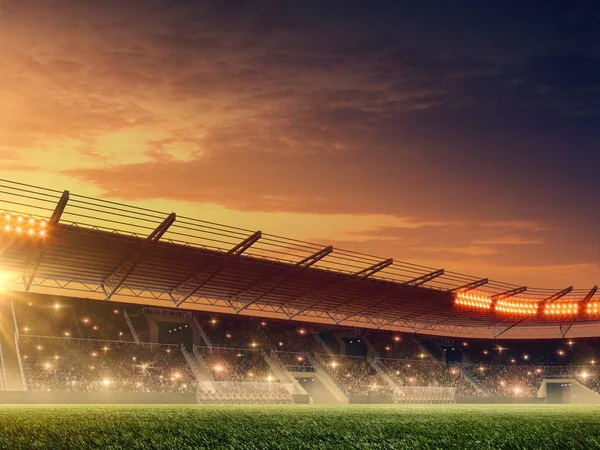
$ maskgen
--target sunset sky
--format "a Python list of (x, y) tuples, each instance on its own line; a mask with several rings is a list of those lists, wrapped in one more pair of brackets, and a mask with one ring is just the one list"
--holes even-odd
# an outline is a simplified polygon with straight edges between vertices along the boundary
[(1, 0), (0, 15), (0, 178), (72, 191), (199, 218), (484, 277), (536, 287), (561, 288), (571, 285), (584, 289), (600, 283), (600, 89), (598, 1), (530, 2), (364, 1)]

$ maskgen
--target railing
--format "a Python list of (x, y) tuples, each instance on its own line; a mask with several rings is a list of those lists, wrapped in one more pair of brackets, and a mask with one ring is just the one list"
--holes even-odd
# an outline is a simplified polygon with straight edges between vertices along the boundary
[(210, 369), (202, 357), (202, 356), (198, 350), (197, 346), (193, 346), (193, 352), (196, 357), (197, 360), (200, 367), (200, 371), (204, 372), (204, 375), (211, 381), (215, 381), (214, 377)]
[(427, 404), (446, 403), (451, 403), (455, 402), (456, 392), (457, 388), (445, 387), (409, 386), (411, 387), (406, 387), (401, 391), (395, 390), (393, 394), (393, 402), (397, 404), (400, 403), (423, 403)]
[(125, 319), (133, 338), (136, 343), (140, 343), (138, 335), (130, 318), (126, 310), (124, 308), (124, 315)]
[(306, 355), (309, 360), (316, 368), (321, 370), (326, 377), (341, 391), (346, 398), (348, 398), (350, 394), (349, 390), (338, 381), (335, 377), (331, 375), (329, 371), (326, 367), (319, 354), (315, 353), (314, 356), (307, 353)]
[(280, 380), (280, 382), (284, 382), (289, 379), (289, 378), (283, 367), (275, 363), (273, 359), (271, 359), (265, 350), (261, 348), (260, 354), (263, 358), (271, 370), (274, 374), (276, 378)]
[(0, 363), (2, 370), (2, 374), (0, 390), (6, 390), (7, 383), (6, 376), (6, 370), (5, 368), (3, 354), (1, 342), (0, 343)]
[(196, 365), (189, 354), (189, 353), (182, 342), (181, 345), (181, 351), (185, 359), (194, 375), (199, 382), (199, 375), (198, 370)]
[(267, 345), (271, 350), (272, 346), (268, 337), (264, 330), (264, 329), (260, 324), (255, 318), (250, 319), (253, 324), (255, 328), (262, 337)]
[(216, 347), (214, 346), (211, 348), (207, 346), (203, 346), (202, 345), (198, 346), (194, 346), (203, 349), (207, 349), (210, 351), (219, 352), (224, 350), (227, 351), (249, 352), (260, 352), (260, 348), (254, 348), (232, 347), (224, 347), (220, 346)]
[(362, 341), (363, 340), (367, 347), (367, 351), (369, 355), (370, 354), (376, 357), (381, 357), (380, 353), (376, 350), (375, 349), (369, 340), (365, 336), (361, 336)]
[(571, 373), (563, 374), (548, 374), (544, 375), (545, 380), (546, 379), (577, 379), (576, 374), (571, 371)]
[(210, 350), (212, 352), (213, 345), (210, 339), (204, 330), (201, 326), (196, 317), (197, 316), (193, 316), (193, 321), (199, 331), (200, 334), (202, 338), (206, 345)]
[(16, 314), (13, 301), (11, 298), (11, 307), (14, 325), (15, 331), (14, 335), (15, 349), (17, 357), (18, 364), (23, 388), (24, 392), (28, 390), (23, 366), (18, 343), (19, 343), (19, 332), (18, 323), (16, 318)]
[(251, 403), (255, 404), (262, 403), (285, 403), (290, 404), (294, 403), (293, 394), (294, 386), (290, 383), (247, 382), (230, 382), (222, 381), (220, 382), (205, 382), (199, 383), (197, 391), (197, 399), (198, 403), (224, 403), (233, 404)]
[(165, 347), (176, 348), (180, 346), (177, 344), (154, 343), (142, 342), (138, 342), (118, 340), (102, 340), (85, 338), (67, 337), (48, 336), (38, 335), (23, 335), (20, 337), (26, 341), (30, 341), (47, 339), (80, 343), (116, 344), (119, 346), (137, 346), (154, 348), (155, 347)]
[(313, 335), (315, 339), (321, 346), (325, 351), (327, 354), (331, 356), (335, 356), (334, 352), (331, 349), (316, 331)]
[(289, 372), (297, 372), (312, 373), (316, 372), (316, 368), (312, 366), (306, 366), (288, 365), (284, 365), (285, 369)]
[(19, 330), (18, 323), (16, 318), (16, 314), (13, 301), (11, 298), (11, 309), (14, 326), (15, 332), (18, 336)]
[(396, 392), (399, 388), (398, 386), (389, 375), (387, 369), (383, 364), (380, 359), (376, 356), (367, 356), (367, 360), (372, 367), (373, 367), (380, 377), (382, 379), (388, 384), (390, 388), (394, 389)]
[[(295, 392), (298, 394), (307, 394), (306, 390), (304, 389), (296, 379), (286, 368), (286, 367), (279, 358), (275, 351), (271, 350), (270, 357), (263, 351), (263, 355), (266, 361), (269, 366), (274, 365), (285, 379), (286, 379), (293, 384)], [(283, 382), (283, 378), (281, 381)]]
[(466, 380), (470, 382), (473, 387), (478, 391), (482, 393), (486, 396), (490, 396), (491, 395), (488, 389), (486, 388), (460, 364), (453, 362), (451, 366), (456, 368), (462, 375)]
[(279, 357), (276, 351), (272, 350), (271, 349), (270, 356), (272, 360), (282, 371), (286, 372), (286, 367)]
[(20, 353), (19, 344), (18, 346), (19, 341), (19, 337), (18, 330), (17, 330), (14, 335), (15, 347), (18, 363), (21, 379), (24, 392), (28, 390), (23, 366)]
[(150, 314), (154, 315), (167, 316), (176, 316), (184, 318), (191, 318), (192, 314), (189, 312), (179, 310), (156, 308), (148, 307), (144, 307), (137, 311), (135, 315), (137, 317)]
[(73, 309), (72, 314), (74, 322), (76, 325), (77, 331), (79, 336), (82, 336), (83, 334), (81, 330), (80, 324), (78, 320), (74, 310)]

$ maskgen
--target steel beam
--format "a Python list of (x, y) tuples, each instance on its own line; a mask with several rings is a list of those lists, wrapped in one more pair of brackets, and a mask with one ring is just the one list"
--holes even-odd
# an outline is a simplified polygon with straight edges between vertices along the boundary
[(404, 284), (409, 285), (414, 287), (419, 286), (428, 282), (434, 279), (443, 275), (444, 275), (444, 269), (440, 269), (433, 272), (424, 275), (413, 279), (404, 283)]
[(482, 286), (488, 283), (489, 279), (485, 278), (484, 279), (478, 280), (453, 289), (449, 290), (449, 292), (460, 292), (462, 293), (467, 292)]
[(573, 290), (573, 286), (571, 286), (545, 299), (539, 303), (540, 307), (545, 305), (546, 304), (551, 303), (561, 298), (569, 293)]
[[(42, 240), (38, 249), (31, 257), (28, 261), (24, 269), (23, 274), (24, 290), (28, 292), (37, 273), (45, 252), (45, 247)], [(69, 191), (65, 190), (61, 196), (48, 222), (48, 230), (52, 232), (52, 228), (59, 223), (61, 217), (65, 209), (69, 199)]]
[[(352, 275), (352, 278), (339, 282), (333, 283), (317, 290), (317, 292), (312, 292), (294, 300), (294, 302), (300, 301), (310, 297), (311, 296), (323, 291), (327, 292), (333, 288), (343, 286), (344, 283), (355, 280), (355, 277), (359, 279), (366, 279), (387, 267), (393, 263), (393, 259), (388, 259), (361, 270)], [(322, 300), (321, 299), (311, 305), (301, 310), (296, 312), (289, 316), (290, 320), (310, 309), (311, 309), (318, 305)]]
[(494, 295), (490, 297), (493, 302), (514, 296), (524, 292), (528, 290), (526, 286), (522, 286), (522, 287), (517, 288), (497, 294)]
[(103, 281), (102, 285), (106, 300), (110, 300), (111, 298), (123, 284), (129, 276), (139, 264), (152, 246), (156, 244), (169, 228), (176, 221), (176, 213), (171, 213), (158, 227), (153, 230), (147, 238), (140, 244), (139, 248), (128, 257)]
[[(546, 304), (556, 300), (562, 297), (572, 291), (573, 287), (571, 286), (545, 299), (538, 303), (540, 307)], [(499, 333), (493, 337), (496, 338), (501, 335), (518, 325), (530, 317), (529, 316), (525, 316), (509, 326)], [(515, 295), (519, 292), (515, 293), (510, 295)], [(517, 289), (513, 291), (518, 291)], [(523, 288), (518, 288), (521, 289)], [(505, 298), (507, 297), (502, 297)]]
[[(514, 296), (527, 291), (527, 286), (523, 286), (517, 288), (499, 293), (492, 296), (490, 298), (492, 301), (490, 305), (490, 311), (494, 311), (497, 303), (500, 300)], [(490, 326), (495, 326), (497, 322), (494, 322), (494, 318), (492, 317), (489, 322)], [(503, 323), (505, 322), (500, 322)]]
[(180, 284), (169, 292), (170, 297), (176, 306), (180, 305), (188, 299), (209, 282), (224, 269), (248, 249), (262, 237), (262, 231), (257, 231), (232, 248), (226, 253), (226, 257), (222, 262), (211, 267), (205, 267)]
[(374, 265), (364, 269), (354, 274), (356, 276), (363, 278), (367, 278), (384, 269), (393, 264), (393, 259), (390, 258)]
[(517, 295), (526, 291), (527, 291), (527, 286), (523, 286), (521, 287), (510, 290), (491, 296), (490, 298), (492, 301), (490, 305), (491, 310), (495, 310), (494, 309), (498, 301), (501, 300)]
[(442, 324), (444, 322), (435, 322), (437, 323), (427, 324), (429, 325), (424, 325), (414, 331), (414, 334), (418, 334), (420, 331), (427, 330), (427, 329), (435, 327)]
[[(272, 292), (284, 284), (288, 281), (301, 273), (306, 269), (310, 267), (331, 253), (333, 250), (333, 246), (329, 246), (295, 264), (289, 273), (285, 275), (273, 285), (236, 311), (238, 313), (246, 309)], [(232, 304), (245, 294), (253, 290), (264, 283), (264, 280), (258, 283), (242, 292), (231, 299)]]
[(530, 318), (529, 316), (525, 316), (509, 326), (503, 330), (499, 333), (495, 335), (494, 334), (494, 339), (495, 339), (508, 331), (521, 323), (528, 318)]
[[(583, 299), (578, 302), (580, 304), (582, 313), (586, 306), (591, 300), (597, 291), (599, 286), (594, 286), (591, 290)], [(577, 316), (574, 316), (571, 320), (560, 325), (560, 330), (562, 338), (565, 338), (567, 333), (568, 333), (573, 325), (577, 320)]]
[(590, 302), (597, 291), (598, 290), (598, 286), (594, 286), (588, 294), (580, 302), (581, 306), (584, 307)]

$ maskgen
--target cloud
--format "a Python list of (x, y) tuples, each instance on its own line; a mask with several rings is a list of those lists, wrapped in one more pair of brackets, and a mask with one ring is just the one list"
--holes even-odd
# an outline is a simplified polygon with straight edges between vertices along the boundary
[(120, 1), (86, 2), (36, 0), (3, 4), (2, 60), (0, 64), (0, 152), (6, 170), (41, 170), (67, 176), (106, 197), (130, 201), (176, 202), (219, 206), (247, 213), (364, 217), (370, 215), (393, 217), (393, 223), (352, 231), (356, 243), (400, 255), (439, 259), (504, 266), (521, 258), (537, 265), (586, 263), (596, 257), (598, 218), (592, 207), (597, 200), (596, 171), (600, 141), (597, 75), (595, 49), (586, 44), (598, 29), (586, 6), (535, 8), (497, 4), (492, 10), (476, 5), (461, 7), (433, 1), (437, 15), (407, 4), (388, 4), (277, 2), (124, 2)]
[(455, 254), (474, 257), (488, 256), (497, 254), (499, 252), (491, 247), (487, 247), (478, 245), (477, 246), (459, 247), (432, 247), (434, 246), (426, 247), (415, 247), (414, 249), (421, 252), (436, 253), (439, 255)]
[(528, 238), (520, 236), (512, 235), (508, 235), (504, 236), (499, 236), (483, 240), (478, 240), (474, 241), (475, 244), (482, 245), (531, 245), (542, 244), (544, 240), (537, 238)]

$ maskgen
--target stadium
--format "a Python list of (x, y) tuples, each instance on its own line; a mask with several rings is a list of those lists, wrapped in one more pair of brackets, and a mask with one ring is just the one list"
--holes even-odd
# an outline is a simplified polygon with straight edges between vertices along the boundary
[[(0, 402), (12, 406), (1, 414), (24, 413), (30, 405), (44, 405), (36, 420), (48, 420), (67, 405), (80, 404), (63, 424), (94, 416), (109, 428), (113, 405), (123, 405), (117, 414), (131, 422), (120, 431), (87, 430), (68, 437), (48, 426), (43, 438), (62, 442), (55, 448), (124, 445), (126, 433), (139, 433), (149, 440), (154, 432), (165, 436), (158, 448), (236, 447), (265, 445), (251, 430), (272, 433), (272, 443), (285, 434), (281, 448), (309, 446), (332, 447), (406, 446), (412, 448), (463, 448), (479, 444), (494, 445), (494, 434), (513, 426), (521, 435), (510, 445), (536, 446), (548, 439), (548, 424), (563, 421), (551, 437), (556, 447), (590, 448), (599, 444), (590, 431), (598, 422), (593, 404), (600, 404), (600, 295), (595, 287), (554, 290), (515, 285), (263, 233), (31, 185), (5, 180), (0, 182), (1, 353)], [(486, 421), (484, 437), (476, 431), (463, 429), (465, 419)], [(426, 423), (435, 423), (436, 436), (427, 438)], [(240, 429), (223, 431), (229, 421), (240, 421)], [(522, 417), (524, 411), (534, 411), (535, 425)], [(223, 422), (207, 423), (206, 415), (224, 417)], [(1, 444), (20, 434), (12, 428)], [(387, 434), (380, 428), (389, 422), (394, 431)], [(573, 411), (573, 419), (565, 420), (563, 411)], [(157, 415), (169, 417), (166, 424), (157, 419)], [(89, 432), (90, 441), (76, 441)]]

